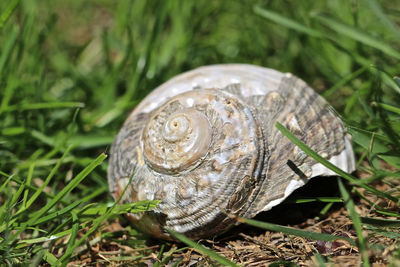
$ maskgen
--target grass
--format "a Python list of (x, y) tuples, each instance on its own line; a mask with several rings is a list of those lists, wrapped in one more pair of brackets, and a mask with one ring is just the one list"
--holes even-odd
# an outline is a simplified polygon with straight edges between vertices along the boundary
[[(171, 1), (50, 1), (6, 0), (0, 2), (0, 265), (43, 265), (124, 264), (187, 264), (191, 261), (200, 265), (227, 264), (249, 265), (262, 264), (293, 266), (314, 264), (322, 266), (345, 263), (398, 265), (400, 261), (399, 204), (400, 134), (400, 35), (399, 24), (400, 4), (393, 1), (362, 0), (346, 1)], [(262, 234), (252, 229), (198, 244), (178, 236), (188, 247), (168, 242), (151, 240), (130, 226), (120, 215), (127, 212), (139, 212), (152, 207), (157, 203), (140, 203), (129, 205), (115, 205), (108, 192), (106, 157), (113, 139), (130, 111), (154, 88), (175, 75), (202, 65), (232, 62), (254, 64), (292, 73), (304, 80), (325, 97), (340, 114), (352, 138), (358, 161), (356, 177), (336, 170), (344, 179), (338, 182), (338, 195), (319, 195), (297, 196), (287, 201), (301, 210), (313, 203), (320, 208), (312, 226), (288, 221), (289, 227), (264, 221)], [(326, 230), (325, 220), (343, 227), (333, 233)], [(294, 140), (308, 154), (323, 164), (323, 160)], [(327, 245), (341, 247), (334, 251), (327, 249)], [(244, 248), (246, 244), (252, 247), (252, 254)]]

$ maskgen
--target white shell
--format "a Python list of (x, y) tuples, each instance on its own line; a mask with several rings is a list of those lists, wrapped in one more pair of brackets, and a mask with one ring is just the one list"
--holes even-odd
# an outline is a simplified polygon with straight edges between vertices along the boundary
[(130, 115), (117, 137), (112, 147), (109, 171), (109, 182), (111, 191), (117, 199), (134, 169), (133, 179), (122, 202), (161, 199), (161, 204), (151, 212), (129, 216), (139, 227), (158, 237), (170, 238), (164, 227), (183, 233), (192, 238), (208, 237), (222, 232), (235, 222), (227, 214), (253, 218), (259, 212), (268, 210), (280, 203), (295, 190), (315, 176), (335, 174), (308, 156), (279, 132), (275, 127), (275, 122), (279, 121), (306, 144), (345, 172), (354, 172), (355, 164), (352, 148), (341, 121), (322, 97), (295, 76), (252, 65), (230, 64), (202, 67), (177, 76), (158, 87), (141, 102)]

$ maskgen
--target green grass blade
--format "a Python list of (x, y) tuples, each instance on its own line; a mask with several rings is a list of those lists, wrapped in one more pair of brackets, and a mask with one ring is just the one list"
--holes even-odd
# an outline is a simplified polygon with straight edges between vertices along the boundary
[(324, 14), (320, 14), (315, 17), (322, 23), (338, 33), (360, 42), (366, 45), (377, 49), (397, 59), (400, 59), (400, 52), (394, 49), (382, 41), (366, 33), (360, 29), (344, 23), (329, 16)]
[(351, 198), (350, 195), (345, 188), (339, 177), (338, 180), (339, 189), (343, 198), (346, 208), (353, 223), (354, 228), (357, 234), (358, 240), (358, 245), (363, 261), (363, 266), (368, 267), (370, 266), (369, 261), (367, 248), (365, 239), (364, 239), (361, 222), (360, 218), (357, 212), (356, 212), (354, 203)]
[(331, 203), (326, 204), (322, 210), (320, 211), (320, 215), (323, 216), (327, 213), (332, 206), (333, 206), (334, 202), (329, 202)]
[(9, 77), (8, 80), (6, 88), (4, 89), (4, 93), (3, 93), (0, 105), (0, 116), (1, 114), (3, 109), (5, 109), (8, 105), (16, 88), (20, 85), (20, 81), (16, 78), (12, 77), (13, 78)]
[[(400, 157), (395, 155), (390, 155), (393, 151), (386, 145), (373, 133), (368, 132), (364, 130), (353, 127), (349, 127), (347, 130), (352, 136), (353, 141), (361, 146), (365, 149), (375, 154), (379, 157), (384, 160), (391, 165), (399, 169), (400, 169)], [(390, 199), (394, 201), (391, 197)]]
[(47, 236), (39, 237), (40, 238), (25, 239), (19, 240), (18, 243), (21, 244), (17, 247), (20, 248), (24, 247), (28, 244), (33, 244), (47, 242), (58, 239), (71, 233), (71, 230), (67, 230), (56, 234), (56, 235)]
[(25, 183), (23, 184), (21, 184), (17, 191), (12, 195), (11, 202), (11, 206), (13, 206), (14, 208), (14, 206), (18, 200), (20, 196), (25, 188)]
[(281, 261), (276, 261), (269, 264), (268, 267), (283, 267), (281, 266), (286, 267), (299, 267), (299, 265), (293, 262), (284, 260), (279, 260)]
[[(160, 200), (154, 200), (150, 201), (142, 201), (130, 203), (120, 204), (116, 205), (113, 211), (114, 214), (118, 214), (119, 215), (129, 213), (137, 213), (142, 212), (153, 209), (154, 208), (160, 203)], [(80, 214), (88, 216), (100, 216), (105, 215), (108, 211), (110, 207), (111, 206), (107, 203), (103, 204), (97, 204), (96, 207), (89, 208), (82, 212), (80, 211), (79, 210)]]
[(29, 220), (28, 224), (31, 224), (35, 222), (43, 215), (55, 205), (67, 194), (71, 191), (82, 182), (83, 179), (93, 171), (96, 167), (102, 163), (107, 156), (105, 154), (101, 154), (94, 160), (72, 180), (69, 183), (63, 190), (56, 195), (54, 199), (53, 199), (38, 212), (37, 212), (33, 218)]
[[(25, 182), (23, 182), (16, 177), (14, 176), (10, 176), (9, 178), (13, 181), (20, 185), (24, 183)], [(56, 197), (52, 194), (42, 191), (42, 195), (43, 194), (48, 198), (54, 199), (52, 198)], [(25, 185), (25, 187), (29, 188), (31, 190), (35, 191), (35, 192), (39, 190), (39, 188), (29, 185)], [(62, 200), (60, 201), (62, 204), (66, 204), (67, 203)]]
[(388, 211), (380, 210), (378, 210), (375, 212), (388, 216), (400, 218), (400, 214), (398, 213), (396, 213)]
[(6, 181), (4, 182), (3, 183), (0, 188), (0, 193), (1, 193), (13, 177), (12, 175), (8, 175), (3, 172), (1, 172), (2, 174), (3, 175), (7, 177)]
[(382, 79), (383, 83), (387, 86), (392, 89), (396, 92), (400, 94), (400, 85), (395, 79), (399, 77), (393, 77), (391, 74), (384, 70), (376, 66), (372, 65), (370, 69), (369, 69), (372, 74), (376, 76), (380, 79)]
[(67, 194), (71, 191), (82, 182), (83, 179), (99, 165), (102, 163), (107, 156), (105, 154), (101, 154), (94, 160), (83, 170), (61, 191), (52, 199), (41, 209), (33, 214), (31, 219), (28, 220), (28, 222), (24, 223), (20, 230), (14, 235), (17, 236), (27, 228), (25, 227), (32, 225), (55, 205)]
[(36, 110), (48, 109), (69, 108), (82, 108), (85, 106), (84, 103), (80, 102), (46, 102), (44, 103), (25, 103), (18, 105), (10, 105), (3, 108), (0, 112), (11, 112), (15, 111)]
[(197, 251), (206, 255), (210, 258), (213, 259), (224, 266), (230, 266), (237, 267), (238, 265), (234, 263), (210, 249), (209, 249), (202, 245), (193, 241), (182, 234), (169, 229), (166, 230), (173, 236), (182, 242), (189, 246), (193, 248)]
[(33, 226), (41, 224), (49, 221), (56, 218), (61, 218), (61, 216), (70, 212), (75, 208), (83, 202), (81, 200), (79, 201), (74, 202), (66, 207), (49, 214), (38, 219), (36, 222), (32, 223)]
[(389, 210), (386, 209), (382, 207), (375, 202), (370, 201), (367, 197), (362, 194), (359, 190), (355, 189), (354, 188), (354, 192), (361, 198), (365, 201), (371, 206), (375, 208), (377, 213), (380, 213), (389, 216), (393, 217), (397, 217), (400, 218), (400, 213), (397, 213), (393, 211)]
[(342, 200), (340, 198), (336, 197), (318, 197), (314, 198), (297, 198), (295, 201), (295, 203), (303, 203), (316, 202), (320, 202), (335, 203), (342, 202)]
[(294, 20), (285, 17), (278, 13), (273, 12), (269, 10), (264, 9), (256, 5), (253, 9), (254, 12), (259, 15), (274, 22), (287, 28), (295, 30), (299, 32), (304, 33), (313, 37), (316, 37), (321, 38), (325, 36), (321, 33), (298, 22)]
[(73, 250), (73, 246), (76, 239), (79, 228), (79, 224), (78, 217), (76, 213), (72, 211), (71, 213), (73, 226), (72, 227), (71, 232), (71, 236), (70, 236), (66, 250), (66, 254), (67, 253), (71, 254)]
[(0, 29), (4, 27), (5, 24), (12, 14), (18, 5), (20, 1), (21, 0), (12, 0), (7, 6), (1, 14), (0, 17)]
[(72, 147), (70, 145), (65, 151), (60, 159), (54, 167), (46, 178), (43, 183), (30, 198), (26, 205), (26, 208), (29, 208), (37, 198), (42, 192), (43, 190), (49, 183), (56, 173), (63, 162), (65, 158), (69, 153)]
[(357, 77), (367, 70), (370, 67), (368, 66), (364, 66), (353, 72), (349, 74), (344, 77), (330, 88), (325, 91), (324, 91), (323, 95), (325, 98), (328, 97), (338, 89), (342, 87), (350, 81), (354, 80)]
[(325, 267), (326, 265), (326, 263), (322, 255), (320, 254), (316, 254), (315, 257), (316, 258), (319, 265), (317, 266), (321, 267)]
[(10, 128), (5, 128), (1, 130), (1, 135), (6, 136), (10, 136), (19, 135), (24, 133), (26, 129), (23, 127), (8, 127)]
[[(36, 164), (32, 163), (29, 168), (28, 170), (28, 174), (27, 179), (25, 183), (25, 186), (27, 186), (31, 184), (31, 182), (35, 166), (35, 165)], [(29, 190), (29, 188), (26, 188), (24, 192), (22, 203), (21, 207), (19, 211), (22, 210), (26, 209), (27, 205), (27, 201)]]
[(371, 105), (374, 106), (382, 108), (388, 111), (394, 112), (395, 113), (399, 115), (400, 115), (400, 108), (398, 107), (393, 106), (388, 104), (375, 102), (372, 102)]
[(86, 135), (84, 136), (75, 136), (71, 137), (68, 141), (68, 144), (70, 144), (74, 146), (74, 148), (85, 149), (104, 146), (106, 145), (110, 145), (114, 139), (114, 136), (94, 136)]
[(118, 199), (116, 199), (111, 207), (101, 216), (94, 220), (93, 225), (82, 237), (71, 246), (71, 250), (69, 252), (64, 254), (64, 255), (56, 262), (65, 264), (72, 254), (74, 249), (80, 245), (83, 242), (99, 227), (102, 222), (112, 215), (115, 208), (120, 201), (121, 200), (132, 181), (134, 173), (134, 170), (133, 170), (128, 182), (124, 188)]
[[(4, 66), (5, 66), (8, 59), (9, 58), (12, 51), (15, 46), (15, 41), (16, 43), (18, 31), (17, 32), (16, 28), (13, 28), (11, 32), (9, 34), (8, 39), (2, 51), (0, 59), (0, 78), (3, 78), (3, 72)], [(0, 109), (0, 114), (2, 113)]]
[(90, 194), (86, 196), (81, 199), (82, 203), (89, 201), (98, 196), (106, 192), (108, 192), (108, 189), (103, 187), (99, 187), (101, 188), (98, 188)]
[(393, 22), (387, 17), (378, 1), (374, 0), (365, 0), (370, 7), (372, 11), (374, 11), (375, 14), (386, 28), (386, 29), (390, 29), (391, 32), (399, 39), (400, 39), (400, 33)]
[(279, 225), (266, 222), (257, 221), (252, 219), (241, 218), (237, 218), (238, 222), (244, 223), (267, 230), (276, 232), (280, 232), (291, 235), (298, 236), (309, 239), (316, 240), (329, 241), (331, 242), (337, 240), (344, 240), (350, 243), (351, 245), (356, 246), (356, 242), (352, 239), (347, 237), (337, 236), (321, 233), (312, 232), (294, 228)]
[(400, 77), (396, 76), (394, 78), (393, 76), (393, 80), (397, 85), (400, 92)]
[(381, 219), (379, 218), (361, 217), (361, 220), (363, 224), (366, 224), (378, 227), (394, 227), (399, 228), (400, 226), (400, 220)]
[(52, 266), (54, 266), (57, 260), (57, 258), (46, 249), (43, 251), (45, 251), (43, 257), (43, 259), (47, 262)]
[(341, 176), (350, 182), (359, 186), (379, 196), (390, 199), (396, 203), (399, 201), (398, 198), (392, 196), (386, 193), (380, 191), (366, 184), (349, 174), (345, 172), (319, 155), (300, 140), (281, 124), (278, 122), (276, 122), (276, 126), (281, 133), (289, 139), (293, 143), (303, 150), (306, 154), (337, 174)]
[(160, 265), (160, 264), (164, 250), (165, 246), (165, 244), (162, 244), (160, 249), (159, 249), (157, 257), (158, 261), (155, 263), (153, 267), (159, 267)]

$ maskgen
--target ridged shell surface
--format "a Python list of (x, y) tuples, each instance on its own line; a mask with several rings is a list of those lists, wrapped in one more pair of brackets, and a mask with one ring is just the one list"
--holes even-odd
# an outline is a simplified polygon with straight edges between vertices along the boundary
[[(325, 100), (299, 78), (270, 69), (245, 64), (229, 64), (202, 67), (177, 76), (158, 87), (141, 102), (129, 116), (112, 145), (108, 174), (110, 190), (116, 200), (127, 185), (127, 190), (120, 200), (124, 203), (158, 199), (162, 202), (151, 212), (127, 215), (138, 227), (159, 238), (170, 239), (166, 227), (195, 239), (210, 237), (222, 232), (235, 223), (229, 214), (251, 218), (261, 211), (268, 210), (283, 201), (286, 197), (313, 177), (334, 174), (308, 156), (275, 128), (276, 120), (281, 123), (300, 139), (326, 159), (345, 171), (350, 172), (354, 170), (354, 158), (351, 146), (341, 121)], [(131, 183), (126, 185), (132, 175)]]

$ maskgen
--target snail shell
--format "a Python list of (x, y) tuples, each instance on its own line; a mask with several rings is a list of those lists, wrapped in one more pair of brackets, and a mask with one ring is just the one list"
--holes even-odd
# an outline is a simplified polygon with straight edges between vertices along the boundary
[(355, 169), (353, 151), (341, 121), (324, 99), (297, 77), (270, 69), (250, 65), (231, 64), (206, 66), (178, 75), (157, 88), (140, 103), (129, 116), (112, 145), (108, 176), (110, 190), (116, 200), (132, 177), (125, 194), (121, 199), (123, 203), (158, 199), (162, 201), (153, 211), (127, 215), (138, 227), (159, 238), (171, 239), (165, 227), (184, 234), (194, 239), (209, 237), (221, 233), (235, 223), (229, 214), (252, 218), (259, 212), (268, 210), (281, 202), (296, 189), (300, 187), (313, 177), (335, 174), (311, 158), (279, 132), (274, 126), (277, 120), (314, 150), (344, 171), (350, 172)]

